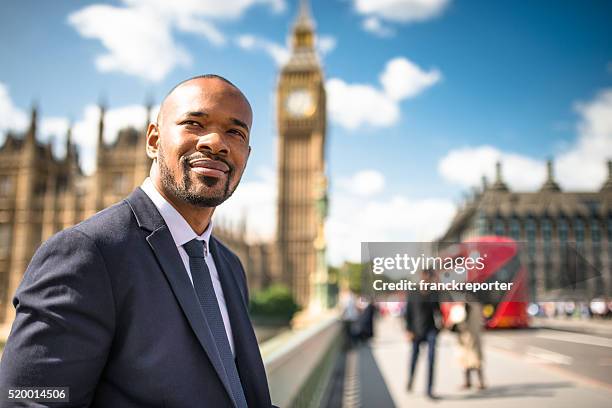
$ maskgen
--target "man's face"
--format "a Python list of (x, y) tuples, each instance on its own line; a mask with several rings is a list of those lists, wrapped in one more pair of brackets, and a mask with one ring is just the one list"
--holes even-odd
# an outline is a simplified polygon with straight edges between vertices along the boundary
[(156, 184), (161, 187), (167, 197), (199, 207), (215, 207), (229, 198), (238, 185), (245, 168), (250, 151), (249, 138), (252, 121), (252, 114), (250, 106), (242, 94), (235, 88), (223, 81), (215, 78), (194, 79), (179, 86), (168, 96), (160, 109), (157, 126), (149, 125), (147, 148), (149, 156), (156, 159), (157, 172), (152, 172), (153, 177), (160, 177)]

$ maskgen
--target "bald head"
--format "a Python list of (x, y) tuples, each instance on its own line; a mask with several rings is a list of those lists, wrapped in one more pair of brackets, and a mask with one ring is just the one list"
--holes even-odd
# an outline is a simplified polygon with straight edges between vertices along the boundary
[(219, 75), (213, 74), (205, 74), (189, 78), (180, 82), (171, 89), (166, 95), (162, 101), (160, 107), (157, 117), (157, 123), (160, 123), (163, 119), (164, 114), (168, 105), (173, 103), (174, 95), (178, 93), (180, 96), (182, 88), (196, 86), (200, 88), (205, 92), (207, 88), (211, 91), (217, 91), (222, 90), (229, 95), (232, 94), (239, 97), (247, 105), (252, 117), (252, 110), (249, 101), (239, 88), (229, 80)]

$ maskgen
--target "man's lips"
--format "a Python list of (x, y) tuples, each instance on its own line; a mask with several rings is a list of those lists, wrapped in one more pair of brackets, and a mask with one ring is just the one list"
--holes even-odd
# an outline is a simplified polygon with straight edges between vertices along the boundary
[(230, 170), (227, 164), (221, 161), (208, 159), (201, 159), (199, 160), (194, 160), (189, 162), (191, 169), (196, 173), (204, 176), (221, 178), (225, 174)]

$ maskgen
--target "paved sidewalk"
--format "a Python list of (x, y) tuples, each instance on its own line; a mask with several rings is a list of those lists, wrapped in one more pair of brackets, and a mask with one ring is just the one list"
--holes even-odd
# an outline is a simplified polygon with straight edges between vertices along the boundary
[(369, 346), (363, 346), (358, 350), (359, 360), (359, 381), (362, 407), (419, 407), (423, 406), (454, 407), (496, 407), (505, 408), (552, 407), (556, 408), (571, 407), (609, 407), (612, 400), (612, 389), (595, 385), (554, 368), (531, 361), (511, 352), (496, 349), (485, 344), (485, 376), (488, 387), (485, 391), (461, 391), (462, 373), (458, 360), (455, 334), (446, 332), (440, 335), (438, 339), (435, 391), (442, 399), (433, 402), (424, 396), (426, 371), (424, 352), (420, 358), (413, 393), (408, 393), (405, 389), (407, 378), (407, 364), (409, 356), (409, 346), (405, 339), (403, 325), (400, 319), (387, 317), (377, 320), (377, 335)]
[(567, 318), (562, 318), (558, 317), (554, 318), (534, 317), (532, 319), (531, 326), (535, 328), (544, 328), (556, 330), (572, 331), (573, 332), (593, 334), (612, 338), (612, 320), (585, 319)]

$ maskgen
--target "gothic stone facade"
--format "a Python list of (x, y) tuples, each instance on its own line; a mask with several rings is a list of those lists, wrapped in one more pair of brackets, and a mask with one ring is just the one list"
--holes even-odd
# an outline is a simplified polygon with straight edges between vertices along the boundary
[[(529, 273), (529, 285), (532, 298), (537, 301), (554, 300), (577, 300), (586, 301), (596, 297), (612, 298), (612, 161), (607, 162), (609, 176), (599, 191), (579, 192), (563, 192), (553, 177), (552, 164), (549, 160), (547, 180), (537, 192), (515, 192), (509, 190), (502, 177), (501, 164), (497, 163), (497, 176), (494, 184), (489, 187), (483, 178), (483, 188), (475, 193), (461, 207), (440, 242), (457, 242), (483, 235), (509, 236), (524, 244), (525, 250), (521, 258)], [(560, 275), (568, 266), (562, 255), (567, 245), (574, 246), (586, 259), (589, 268), (577, 268), (576, 274), (585, 274), (589, 270), (598, 271), (599, 275), (588, 280), (582, 288), (566, 293), (557, 292)]]

